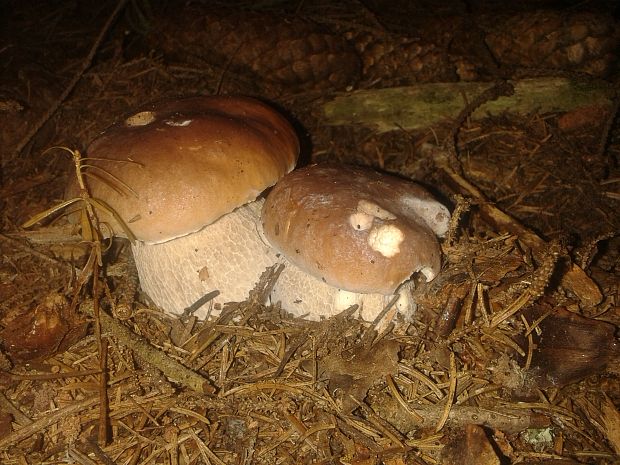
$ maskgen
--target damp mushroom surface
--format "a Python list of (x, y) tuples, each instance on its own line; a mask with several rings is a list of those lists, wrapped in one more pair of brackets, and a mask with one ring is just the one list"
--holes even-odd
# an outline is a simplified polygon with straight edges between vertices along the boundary
[[(261, 193), (294, 168), (300, 150), (296, 134), (286, 119), (269, 106), (255, 99), (243, 97), (206, 96), (159, 102), (141, 109), (111, 127), (91, 143), (86, 152), (91, 166), (87, 187), (91, 196), (102, 199), (117, 213), (137, 238), (132, 247), (142, 290), (167, 313), (179, 315), (211, 291), (220, 291), (211, 310), (216, 315), (224, 302), (244, 300), (264, 270), (276, 261), (275, 252), (261, 239), (259, 218), (262, 202)], [(125, 235), (123, 229), (115, 219), (99, 212), (103, 228), (119, 236)], [(200, 317), (206, 317), (209, 306), (202, 306), (194, 313)], [(78, 187), (75, 182), (67, 188), (67, 196), (73, 196)]]
[(446, 235), (450, 218), (449, 210), (421, 186), (405, 179), (380, 173), (369, 168), (325, 164), (307, 167), (288, 174), (270, 191), (263, 206), (261, 220), (265, 237), (279, 253), (286, 266), (275, 285), (271, 295), (272, 302), (280, 301), (287, 311), (313, 319), (329, 317), (355, 304), (359, 305), (360, 317), (372, 321), (395, 296), (400, 294), (395, 308), (410, 316), (415, 305), (409, 298), (410, 277), (418, 272), (429, 282), (439, 273), (441, 266), (441, 251), (437, 237)]

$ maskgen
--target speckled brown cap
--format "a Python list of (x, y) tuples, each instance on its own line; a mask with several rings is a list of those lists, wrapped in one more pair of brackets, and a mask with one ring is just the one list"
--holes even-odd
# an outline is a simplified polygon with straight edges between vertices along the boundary
[[(139, 240), (151, 243), (162, 242), (197, 231), (239, 206), (254, 200), (260, 193), (295, 167), (299, 149), (297, 136), (287, 120), (272, 108), (253, 98), (222, 96), (205, 96), (159, 102), (143, 108), (108, 129), (88, 147), (87, 156), (117, 161), (88, 161), (97, 167), (88, 169), (93, 175), (110, 180), (102, 169), (119, 179), (130, 187), (137, 195), (130, 193), (117, 182), (111, 181), (112, 186), (90, 176), (86, 178), (91, 196), (102, 199), (119, 214)], [(115, 221), (100, 212), (103, 221), (110, 223), (116, 234), (123, 235), (123, 230)], [(76, 196), (77, 185), (74, 179), (66, 192), (68, 196)]]
[(300, 268), (331, 285), (351, 292), (391, 294), (415, 272), (421, 271), (429, 281), (441, 270), (440, 249), (436, 235), (443, 235), (447, 230), (450, 216), (448, 210), (419, 185), (397, 177), (379, 173), (369, 168), (332, 165), (314, 165), (293, 172), (283, 178), (270, 192), (263, 207), (261, 220), (265, 234), (271, 245), (285, 255), (287, 259)]

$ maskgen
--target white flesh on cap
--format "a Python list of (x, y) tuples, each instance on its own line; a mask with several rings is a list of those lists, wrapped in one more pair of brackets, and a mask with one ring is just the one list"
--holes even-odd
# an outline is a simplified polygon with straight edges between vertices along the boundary
[(411, 195), (403, 195), (401, 198), (401, 202), (413, 210), (413, 212), (422, 218), (425, 223), (429, 226), (438, 237), (445, 237), (449, 229), (450, 217), (449, 211), (446, 207), (435, 200), (421, 199)]
[[(263, 201), (259, 200), (240, 207), (199, 231), (191, 234), (158, 244), (149, 244), (137, 242), (133, 245), (133, 253), (143, 291), (160, 307), (173, 314), (182, 314), (184, 310), (210, 291), (219, 290), (221, 294), (214, 299), (211, 315), (219, 315), (222, 304), (228, 302), (239, 302), (246, 299), (264, 271), (277, 261), (276, 252), (262, 240), (258, 230), (260, 226), (259, 216)], [(194, 313), (199, 318), (206, 317), (211, 306), (209, 302)]]
[[(371, 294), (363, 294), (342, 290), (328, 284), (303, 271), (297, 266), (285, 259), (280, 259), (285, 266), (270, 296), (272, 303), (280, 302), (284, 309), (296, 316), (312, 320), (326, 319), (335, 316), (355, 304), (359, 306), (357, 315), (367, 321), (373, 321), (394, 297), (393, 295)], [(415, 312), (415, 307), (409, 296), (410, 290), (406, 284), (400, 288), (400, 296), (393, 308), (405, 317), (411, 317)]]

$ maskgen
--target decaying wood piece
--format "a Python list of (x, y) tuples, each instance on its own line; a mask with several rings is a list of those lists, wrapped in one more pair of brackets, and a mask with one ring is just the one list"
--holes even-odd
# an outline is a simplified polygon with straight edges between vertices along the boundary
[[(433, 83), (382, 89), (362, 90), (340, 95), (326, 102), (323, 106), (324, 119), (328, 125), (361, 125), (371, 127), (379, 132), (403, 129), (408, 130), (426, 127), (447, 120), (456, 118), (465, 104), (487, 89), (490, 84), (485, 82)], [(475, 119), (480, 119), (488, 115), (498, 115), (506, 111), (525, 114), (536, 111), (541, 112), (566, 111), (585, 106), (598, 105), (611, 108), (614, 90), (607, 82), (594, 80), (582, 81), (555, 77), (525, 79), (514, 81), (515, 91), (513, 96), (490, 101), (479, 107), (471, 116)]]

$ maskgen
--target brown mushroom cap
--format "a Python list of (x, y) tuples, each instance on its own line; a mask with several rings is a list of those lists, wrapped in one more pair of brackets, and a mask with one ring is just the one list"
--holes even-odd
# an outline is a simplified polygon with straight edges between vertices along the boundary
[[(88, 161), (100, 169), (89, 169), (93, 175), (101, 174), (102, 169), (126, 183), (137, 195), (130, 193), (117, 182), (111, 181), (112, 186), (91, 177), (87, 178), (90, 195), (102, 199), (118, 213), (138, 239), (150, 243), (162, 242), (197, 231), (234, 209), (252, 200), (294, 167), (298, 154), (298, 141), (292, 127), (279, 113), (257, 100), (245, 97), (205, 96), (155, 103), (143, 108), (110, 128), (92, 142), (87, 151), (88, 157), (122, 161)], [(102, 214), (102, 220), (110, 223), (116, 234), (123, 235), (123, 230), (114, 220)], [(68, 196), (74, 196), (77, 191), (77, 184), (74, 180), (68, 189)]]
[(331, 165), (314, 165), (288, 174), (270, 192), (263, 207), (261, 220), (265, 234), (270, 243), (295, 265), (330, 285), (353, 292), (391, 294), (415, 272), (421, 271), (429, 281), (440, 271), (440, 248), (435, 233), (442, 234), (446, 232), (450, 216), (448, 210), (417, 184), (366, 168)]
[[(218, 314), (222, 303), (245, 300), (265, 269), (277, 260), (276, 254), (259, 235), (261, 199), (254, 201), (261, 193), (294, 167), (298, 153), (298, 141), (293, 128), (281, 115), (266, 105), (252, 98), (216, 96), (166, 101), (144, 107), (110, 128), (92, 143), (87, 152), (85, 181), (90, 195), (107, 203), (122, 219), (138, 239), (132, 246), (142, 290), (151, 297), (152, 301), (170, 314), (181, 314), (208, 293), (217, 290), (220, 294), (207, 305), (202, 306), (193, 314), (199, 317)], [(124, 235), (123, 227), (98, 207), (99, 220), (109, 224), (116, 235)], [(77, 183), (75, 179), (66, 191), (69, 198), (77, 195)]]

